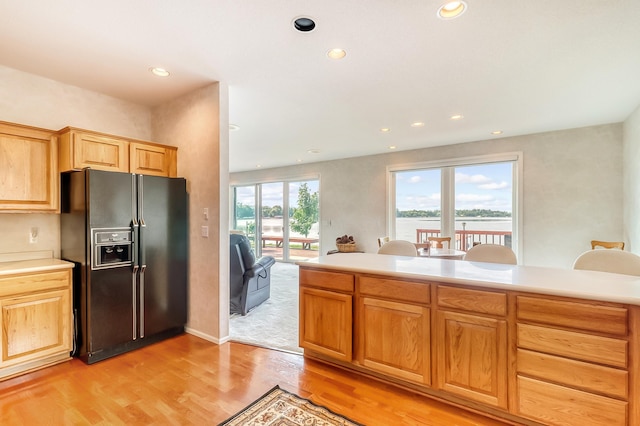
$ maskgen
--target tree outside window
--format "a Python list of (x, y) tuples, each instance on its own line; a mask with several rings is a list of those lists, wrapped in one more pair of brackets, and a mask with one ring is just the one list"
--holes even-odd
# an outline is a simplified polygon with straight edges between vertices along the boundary
[(318, 192), (310, 193), (307, 183), (303, 183), (300, 187), (298, 193), (298, 199), (297, 206), (292, 209), (291, 222), (291, 229), (307, 238), (314, 223), (318, 222), (319, 214), (319, 209)]

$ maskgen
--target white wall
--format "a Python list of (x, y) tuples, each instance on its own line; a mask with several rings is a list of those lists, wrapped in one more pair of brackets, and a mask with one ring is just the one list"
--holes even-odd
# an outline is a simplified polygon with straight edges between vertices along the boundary
[(640, 255), (640, 105), (624, 123), (623, 167), (624, 175), (624, 229), (625, 227), (624, 239), (628, 245), (628, 250)]
[(618, 240), (623, 237), (622, 216), (622, 124), (611, 124), (591, 127), (461, 144), (280, 168), (231, 174), (230, 183), (235, 184), (279, 179), (319, 173), (321, 177), (321, 251), (334, 249), (335, 237), (344, 234), (353, 235), (361, 249), (371, 253), (377, 250), (376, 238), (388, 234), (386, 227), (386, 166), (516, 151), (523, 152), (524, 222), (522, 239), (523, 249), (519, 260), (521, 264), (569, 268), (580, 253), (590, 249), (590, 239)]

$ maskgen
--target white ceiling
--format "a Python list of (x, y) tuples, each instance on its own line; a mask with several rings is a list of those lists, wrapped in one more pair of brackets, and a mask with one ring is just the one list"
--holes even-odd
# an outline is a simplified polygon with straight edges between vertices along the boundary
[[(217, 80), (229, 85), (231, 122), (241, 128), (230, 133), (230, 171), (253, 170), (259, 163), (263, 168), (388, 152), (389, 144), (403, 150), (495, 138), (489, 132), (499, 129), (504, 131), (501, 137), (624, 121), (640, 103), (640, 0), (467, 0), (469, 10), (457, 20), (443, 21), (435, 17), (441, 0), (113, 0), (5, 0), (0, 2), (0, 64), (148, 106), (155, 105)], [(307, 34), (293, 30), (292, 19), (306, 15), (316, 20), (316, 29)], [(342, 61), (329, 60), (324, 53), (335, 47), (346, 48), (347, 56)], [(147, 72), (150, 66), (162, 66), (173, 73), (168, 79), (160, 79)], [(427, 123), (421, 128), (409, 127), (414, 120)], [(451, 114), (464, 114), (463, 120), (450, 121)], [(382, 127), (392, 128), (390, 133), (379, 132)]]

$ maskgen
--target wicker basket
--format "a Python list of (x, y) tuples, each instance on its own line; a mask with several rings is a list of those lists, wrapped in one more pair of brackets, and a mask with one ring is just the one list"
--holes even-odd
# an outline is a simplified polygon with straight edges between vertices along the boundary
[(339, 252), (354, 252), (356, 248), (356, 246), (355, 242), (351, 243), (348, 243), (344, 244), (336, 243), (337, 248)]

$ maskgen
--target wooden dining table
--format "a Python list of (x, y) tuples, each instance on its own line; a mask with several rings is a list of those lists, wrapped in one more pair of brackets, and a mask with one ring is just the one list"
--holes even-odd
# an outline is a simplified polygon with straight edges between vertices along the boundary
[(429, 257), (441, 259), (445, 259), (462, 260), (466, 252), (458, 250), (446, 248), (425, 248), (418, 248), (418, 252), (419, 256), (424, 257)]

